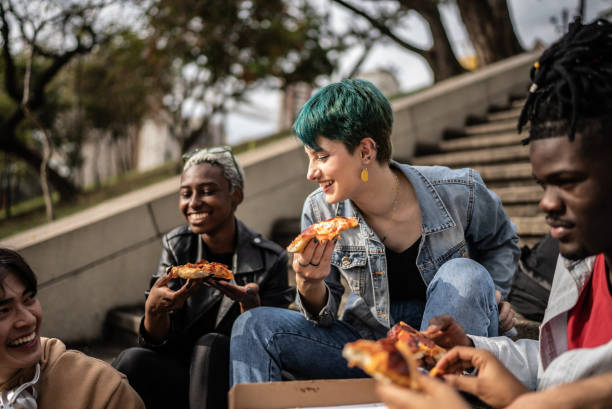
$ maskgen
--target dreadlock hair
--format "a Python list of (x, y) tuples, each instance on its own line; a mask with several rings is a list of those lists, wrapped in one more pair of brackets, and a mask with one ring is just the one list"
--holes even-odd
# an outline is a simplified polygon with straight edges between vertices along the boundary
[(530, 73), (532, 84), (518, 121), (518, 133), (529, 120), (531, 125), (529, 137), (523, 140), (523, 144), (527, 144), (532, 140), (567, 134), (571, 142), (574, 140), (576, 131), (592, 134), (601, 134), (602, 128), (612, 130), (612, 23), (601, 19), (582, 26), (579, 16), (570, 24), (568, 32), (559, 40), (546, 49), (533, 66)]

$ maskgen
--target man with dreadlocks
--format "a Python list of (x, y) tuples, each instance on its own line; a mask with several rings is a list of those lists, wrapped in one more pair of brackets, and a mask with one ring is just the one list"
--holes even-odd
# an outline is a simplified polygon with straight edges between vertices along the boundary
[(462, 328), (448, 316), (431, 318), (429, 330), (440, 330), (437, 342), (448, 347), (456, 345), (436, 366), (444, 373), (459, 369), (475, 368), (476, 376), (446, 375), (446, 384), (427, 377), (421, 379), (423, 393), (381, 384), (377, 390), (390, 409), (443, 407), (468, 408), (467, 404), (451, 386), (474, 395), (493, 407), (582, 408), (612, 408), (612, 237), (612, 120), (612, 24), (602, 19), (583, 26), (578, 19), (570, 26), (568, 33), (544, 52), (531, 71), (532, 86), (519, 120), (518, 130), (530, 121), (530, 136), (523, 142), (530, 145), (530, 159), (534, 177), (544, 190), (540, 205), (551, 228), (551, 235), (559, 241), (560, 252), (548, 305), (540, 330), (540, 341), (523, 339), (515, 342), (505, 337), (487, 338), (466, 335)]

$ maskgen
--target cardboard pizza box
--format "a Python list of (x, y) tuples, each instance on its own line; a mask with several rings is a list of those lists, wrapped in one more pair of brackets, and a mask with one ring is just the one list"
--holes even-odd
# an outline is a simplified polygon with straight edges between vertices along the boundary
[(334, 408), (386, 408), (380, 401), (375, 392), (376, 381), (370, 377), (362, 379), (316, 380), (242, 384), (235, 385), (229, 392), (229, 409), (259, 409)]

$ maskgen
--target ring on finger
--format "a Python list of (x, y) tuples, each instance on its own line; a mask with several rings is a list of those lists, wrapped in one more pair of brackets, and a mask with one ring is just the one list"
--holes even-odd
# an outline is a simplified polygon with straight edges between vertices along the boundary
[(316, 267), (320, 265), (320, 262), (315, 264), (315, 263), (310, 262), (309, 264)]

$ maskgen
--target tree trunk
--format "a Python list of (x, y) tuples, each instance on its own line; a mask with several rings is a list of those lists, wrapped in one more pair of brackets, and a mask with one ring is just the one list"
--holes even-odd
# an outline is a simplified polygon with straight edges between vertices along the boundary
[[(30, 166), (35, 169), (38, 173), (42, 163), (42, 159), (38, 152), (33, 151), (24, 145), (20, 143), (13, 137), (7, 136), (5, 140), (0, 140), (0, 150), (12, 154), (26, 162)], [(61, 196), (62, 200), (69, 199), (75, 196), (78, 192), (78, 190), (70, 180), (57, 173), (54, 169), (47, 167), (47, 176), (49, 181)]]
[(428, 0), (416, 2), (403, 0), (399, 2), (406, 7), (410, 4), (428, 23), (432, 37), (433, 44), (427, 55), (429, 56), (424, 56), (430, 65), (433, 72), (434, 81), (442, 80), (465, 72), (465, 70), (458, 61), (452, 49), (450, 42), (443, 24), (439, 10), (435, 2)]
[(12, 188), (13, 190), (12, 181), (12, 169), (11, 171), (12, 166), (10, 166), (8, 155), (4, 154), (4, 161), (6, 165), (6, 171), (5, 175), (6, 179), (6, 183), (4, 185), (3, 205), (5, 209), (5, 219), (11, 219), (12, 195)]
[(517, 54), (523, 51), (518, 41), (511, 21), (507, 4), (505, 0), (482, 0), (478, 1), (468, 0), (456, 0), (461, 17), (475, 51), (479, 67)]
[(49, 136), (46, 131), (42, 130), (43, 136), (43, 156), (40, 167), (40, 179), (46, 210), (47, 220), (51, 221), (55, 219), (55, 214), (51, 190), (49, 186), (47, 174), (48, 167), (53, 151), (52, 143)]
[(337, 3), (366, 19), (372, 26), (399, 45), (408, 50), (420, 55), (426, 60), (430, 67), (434, 78), (434, 82), (465, 72), (465, 70), (459, 63), (453, 53), (450, 43), (443, 26), (438, 8), (436, 4), (430, 0), (399, 0), (399, 3), (405, 8), (417, 11), (428, 22), (432, 34), (433, 44), (429, 50), (423, 50), (410, 43), (399, 38), (383, 23), (374, 18), (364, 11), (343, 0), (333, 0)]

